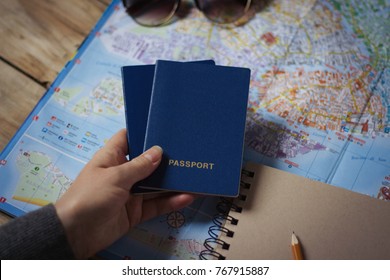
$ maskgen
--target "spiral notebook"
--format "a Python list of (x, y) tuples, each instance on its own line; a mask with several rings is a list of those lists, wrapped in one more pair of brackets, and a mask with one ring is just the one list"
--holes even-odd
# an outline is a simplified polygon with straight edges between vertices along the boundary
[(299, 176), (266, 166), (250, 163), (243, 169), (242, 176), (241, 195), (233, 201), (222, 199), (218, 206), (220, 214), (214, 218), (215, 225), (209, 229), (210, 238), (206, 240), (205, 245), (207, 249), (201, 253), (201, 258), (232, 259), (292, 259), (291, 245), (291, 236), (294, 231), (301, 242), (303, 253), (305, 259), (365, 259), (390, 259), (390, 243), (387, 239), (390, 235), (390, 203), (381, 200)]

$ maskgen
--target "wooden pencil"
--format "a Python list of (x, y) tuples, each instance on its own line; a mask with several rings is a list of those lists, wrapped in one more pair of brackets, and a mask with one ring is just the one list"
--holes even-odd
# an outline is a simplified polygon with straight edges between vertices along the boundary
[(291, 242), (292, 252), (293, 256), (295, 260), (303, 260), (303, 256), (300, 243), (297, 237), (293, 231), (292, 236)]

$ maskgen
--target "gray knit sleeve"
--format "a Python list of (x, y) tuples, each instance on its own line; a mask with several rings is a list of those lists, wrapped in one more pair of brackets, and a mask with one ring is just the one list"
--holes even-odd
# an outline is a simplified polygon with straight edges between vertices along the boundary
[(0, 259), (74, 259), (74, 255), (66, 237), (65, 231), (57, 215), (56, 210), (52, 203), (39, 209), (17, 218), (5, 224), (0, 227)]

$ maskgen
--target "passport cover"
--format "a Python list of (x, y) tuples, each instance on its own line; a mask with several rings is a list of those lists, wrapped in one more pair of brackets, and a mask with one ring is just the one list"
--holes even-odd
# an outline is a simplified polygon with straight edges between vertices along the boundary
[[(129, 158), (131, 159), (140, 155), (143, 151), (146, 128), (149, 110), (152, 89), (155, 69), (155, 65), (135, 65), (131, 66), (126, 66), (122, 67), (122, 80), (124, 100), (128, 142), (129, 144)], [(215, 65), (214, 60), (206, 60), (202, 61), (192, 61), (188, 63), (201, 63)]]
[(245, 68), (183, 63), (159, 60), (156, 65), (152, 94), (146, 131), (144, 151), (155, 145), (160, 145), (164, 151), (163, 159), (160, 165), (152, 175), (139, 183), (138, 186), (153, 189), (199, 193), (234, 197), (238, 195), (242, 157), (247, 104), (250, 78), (250, 70)]
[(129, 158), (131, 159), (139, 155), (143, 152), (144, 140), (147, 122), (152, 87), (155, 67), (154, 65), (136, 65), (134, 66), (128, 66), (122, 67), (122, 79), (125, 113), (129, 151)]
[[(155, 69), (155, 65), (134, 65), (130, 66), (125, 66), (121, 68), (122, 74), (122, 81), (124, 100), (125, 116), (126, 120), (128, 144), (129, 148), (129, 159), (134, 158), (143, 153), (144, 142), (148, 116), (152, 89)], [(188, 63), (201, 63), (215, 65), (214, 60), (205, 60), (201, 61), (192, 61)], [(151, 190), (140, 189), (134, 186), (132, 192), (137, 193), (146, 192), (150, 192)]]

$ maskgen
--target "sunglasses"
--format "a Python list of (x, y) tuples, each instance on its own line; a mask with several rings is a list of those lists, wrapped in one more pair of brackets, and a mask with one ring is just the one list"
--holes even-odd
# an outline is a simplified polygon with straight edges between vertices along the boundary
[[(122, 1), (127, 13), (139, 24), (147, 27), (160, 26), (169, 23), (170, 21), (177, 12), (179, 8), (181, 0), (122, 0)], [(233, 23), (241, 19), (248, 11), (251, 5), (252, 0), (195, 0), (196, 7), (210, 20), (220, 24)]]

